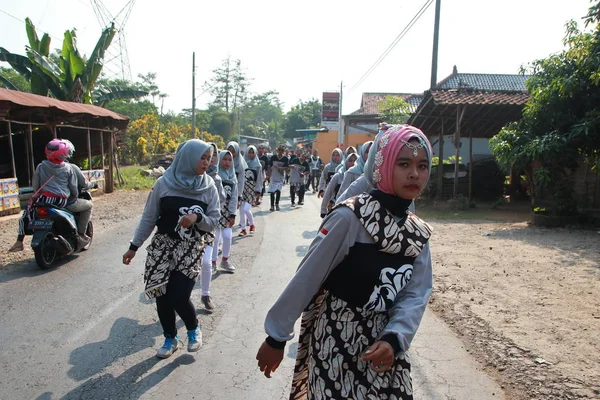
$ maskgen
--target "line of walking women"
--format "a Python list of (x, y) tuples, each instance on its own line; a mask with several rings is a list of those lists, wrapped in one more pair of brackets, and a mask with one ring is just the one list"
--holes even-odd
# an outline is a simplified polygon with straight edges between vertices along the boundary
[(201, 277), (201, 300), (207, 312), (212, 312), (215, 307), (210, 294), (211, 275), (216, 271), (219, 247), (222, 242), (222, 255), (219, 265), (225, 272), (234, 273), (235, 267), (230, 261), (232, 242), (232, 228), (239, 214), (242, 235), (256, 231), (251, 205), (260, 194), (263, 186), (263, 173), (256, 149), (250, 146), (245, 158), (241, 156), (238, 142), (229, 142), (225, 150), (219, 151), (215, 144), (193, 139), (179, 145), (172, 164), (155, 183), (148, 197), (140, 220), (128, 249), (123, 256), (123, 263), (128, 265), (156, 227), (156, 232), (147, 248), (144, 277), (146, 297), (156, 299), (157, 311), (165, 339), (163, 344), (157, 351), (158, 358), (168, 358), (182, 346), (176, 327), (176, 313), (184, 321), (187, 331), (187, 349), (191, 352), (198, 351), (202, 344), (202, 335), (191, 296), (197, 277)]

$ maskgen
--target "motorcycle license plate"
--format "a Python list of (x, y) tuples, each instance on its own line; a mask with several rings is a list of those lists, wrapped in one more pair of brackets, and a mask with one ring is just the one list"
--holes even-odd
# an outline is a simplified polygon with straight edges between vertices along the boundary
[(35, 230), (38, 229), (49, 229), (53, 226), (53, 221), (49, 220), (36, 220), (29, 223), (29, 229)]

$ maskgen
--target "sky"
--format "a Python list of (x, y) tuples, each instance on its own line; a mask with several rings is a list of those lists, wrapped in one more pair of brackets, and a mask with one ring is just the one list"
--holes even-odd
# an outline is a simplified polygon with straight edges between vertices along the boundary
[[(388, 92), (421, 93), (430, 87), (435, 1), (368, 77), (357, 86), (360, 79), (394, 41), (427, 0), (373, 0), (366, 2), (334, 0), (306, 0), (295, 2), (268, 0), (191, 1), (119, 0), (0, 0), (0, 46), (22, 55), (27, 41), (24, 22), (26, 17), (31, 18), (38, 31), (51, 34), (53, 48), (61, 46), (64, 30), (76, 28), (80, 53), (90, 54), (104, 26), (99, 20), (94, 5), (102, 5), (113, 17), (132, 3), (131, 13), (123, 29), (123, 48), (116, 38), (110, 48), (112, 55), (120, 54), (119, 49), (126, 48), (132, 76), (155, 71), (160, 90), (168, 94), (163, 109), (177, 112), (192, 105), (192, 53), (196, 52), (196, 86), (197, 108), (203, 108), (212, 99), (201, 87), (227, 57), (240, 60), (247, 76), (252, 78), (251, 93), (278, 91), (286, 111), (298, 102), (322, 97), (322, 92), (343, 90), (342, 110), (345, 115), (359, 109), (362, 92)], [(565, 23), (572, 18), (580, 23), (591, 3), (587, 0), (441, 0), (440, 32), (437, 81), (449, 75), (456, 64), (459, 72), (516, 74), (521, 66), (561, 50)], [(120, 69), (117, 59), (107, 63), (105, 70), (110, 77), (119, 77)]]

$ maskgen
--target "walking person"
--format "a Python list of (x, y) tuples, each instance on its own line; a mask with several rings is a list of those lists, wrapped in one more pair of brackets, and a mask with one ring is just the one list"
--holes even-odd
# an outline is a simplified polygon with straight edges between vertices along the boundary
[(233, 159), (233, 165), (236, 176), (238, 188), (237, 189), (238, 197), (237, 202), (237, 208), (239, 208), (241, 204), (242, 198), (245, 182), (245, 170), (248, 169), (244, 158), (240, 152), (240, 148), (238, 143), (234, 141), (230, 141), (227, 145), (227, 150), (230, 152)]
[[(216, 265), (213, 269), (212, 259), (213, 247), (215, 244), (215, 233), (213, 231), (205, 233), (204, 238), (205, 246), (203, 256), (201, 274), (201, 301), (205, 309), (208, 313), (212, 313), (215, 307), (211, 296), (210, 287), (212, 279), (212, 275), (216, 270)], [(223, 204), (226, 200), (221, 178), (218, 173), (218, 158), (219, 151), (215, 143), (208, 143), (212, 146), (213, 150), (210, 164), (206, 172), (206, 174), (214, 180), (219, 197), (219, 203)]]
[(259, 145), (258, 150), (258, 155), (262, 170), (262, 176), (263, 182), (260, 195), (257, 199), (257, 205), (260, 205), (264, 196), (266, 189), (266, 183), (268, 180), (267, 170), (268, 170), (269, 159), (267, 153), (267, 149), (265, 145)]
[(310, 174), (309, 183), (307, 186), (307, 190), (309, 190), (309, 186), (313, 186), (312, 187), (313, 194), (317, 192), (321, 171), (323, 167), (323, 163), (321, 159), (318, 155), (318, 149), (314, 149), (311, 156), (309, 160), (310, 168)]
[(181, 346), (176, 325), (176, 312), (183, 321), (187, 329), (188, 344), (187, 348), (189, 352), (198, 351), (202, 344), (202, 334), (199, 327), (195, 308), (191, 300), (191, 294), (200, 273), (204, 246), (202, 239), (206, 232), (214, 231), (219, 217), (219, 196), (213, 180), (205, 173), (210, 163), (213, 149), (210, 145), (197, 139), (186, 141), (176, 154), (173, 163), (155, 183), (149, 195), (138, 226), (128, 249), (123, 256), (123, 263), (129, 265), (138, 250), (156, 227), (157, 229), (147, 250), (144, 279), (146, 296), (150, 299), (155, 298), (158, 315), (165, 339), (164, 343), (157, 351), (157, 358), (168, 358)]
[(336, 148), (331, 152), (331, 157), (329, 163), (325, 165), (322, 172), (319, 180), (318, 191), (318, 198), (322, 198), (324, 194), (326, 187), (336, 172), (337, 168), (342, 164), (343, 158), (343, 154), (342, 149)]
[(218, 163), (218, 173), (221, 178), (225, 196), (225, 201), (221, 205), (220, 217), (215, 232), (215, 240), (212, 252), (212, 263), (213, 269), (216, 269), (219, 244), (222, 240), (222, 256), (220, 266), (226, 271), (233, 274), (236, 268), (229, 262), (232, 240), (232, 228), (234, 224), (237, 211), (238, 187), (237, 179), (233, 164), (233, 158), (231, 153), (227, 150), (219, 152)]
[(309, 165), (302, 153), (302, 149), (297, 149), (294, 156), (292, 158), (289, 163), (290, 173), (290, 194), (291, 206), (295, 208), (296, 204), (295, 202), (296, 194), (298, 197), (298, 205), (304, 205), (305, 183), (304, 176), (305, 172), (309, 170)]
[(357, 153), (357, 159), (353, 166), (348, 168), (344, 174), (343, 179), (339, 188), (339, 193), (343, 193), (350, 185), (353, 182), (359, 178), (364, 172), (364, 167), (366, 162), (368, 158), (369, 151), (372, 145), (373, 145), (373, 141), (369, 141), (365, 143), (360, 147), (359, 155)]
[(271, 204), (270, 211), (280, 211), (279, 203), (281, 195), (281, 189), (283, 188), (285, 177), (285, 173), (289, 164), (288, 158), (284, 154), (285, 148), (282, 144), (277, 147), (276, 153), (269, 160), (270, 179), (269, 183), (270, 203)]
[(432, 152), (427, 138), (415, 127), (408, 127), (397, 130), (389, 129), (382, 137), (376, 165), (365, 173), (375, 190), (351, 198), (335, 207), (324, 220), (315, 239), (290, 282), (266, 316), (265, 327), (268, 336), (261, 346), (256, 356), (260, 370), (269, 378), (283, 359), (285, 343), (292, 339), (295, 321), (302, 315), (302, 319), (290, 399), (334, 399), (353, 398), (376, 399), (413, 399), (409, 357), (406, 353), (417, 330), (432, 291), (432, 272), (429, 242), (431, 227), (408, 210), (408, 206), (426, 185), (430, 173)]
[(243, 236), (247, 235), (246, 226), (249, 225), (249, 231), (252, 235), (255, 231), (254, 217), (251, 208), (252, 206), (260, 196), (261, 191), (263, 184), (263, 173), (261, 164), (255, 146), (252, 145), (247, 148), (245, 159), (247, 167), (245, 171), (245, 179), (244, 192), (242, 196), (242, 203), (240, 209), (240, 222), (241, 230), (239, 236)]
[(348, 169), (352, 168), (354, 166), (357, 159), (357, 154), (354, 153), (349, 155), (349, 156), (344, 162), (345, 167), (343, 169), (339, 169), (335, 174), (327, 186), (321, 204), (321, 218), (323, 218), (332, 208), (336, 204), (336, 199), (340, 191), (341, 184)]

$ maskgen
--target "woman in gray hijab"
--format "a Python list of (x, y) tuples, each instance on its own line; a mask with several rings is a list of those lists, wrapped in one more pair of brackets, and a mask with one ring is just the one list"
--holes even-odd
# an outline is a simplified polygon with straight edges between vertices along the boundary
[(198, 351), (202, 344), (202, 335), (198, 325), (195, 308), (191, 301), (191, 293), (201, 269), (205, 235), (215, 229), (220, 215), (219, 208), (219, 194), (212, 178), (206, 174), (214, 148), (202, 141), (193, 138), (179, 148), (172, 164), (155, 183), (148, 197), (140, 222), (130, 243), (130, 247), (123, 256), (123, 263), (129, 265), (137, 251), (156, 227), (157, 231), (147, 249), (144, 278), (145, 282), (145, 293), (148, 299), (155, 298), (158, 315), (165, 339), (163, 346), (158, 349), (157, 358), (168, 358), (182, 346), (177, 334), (176, 312), (186, 325), (188, 340), (188, 351), (193, 352)]

